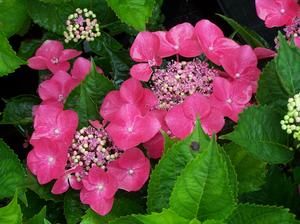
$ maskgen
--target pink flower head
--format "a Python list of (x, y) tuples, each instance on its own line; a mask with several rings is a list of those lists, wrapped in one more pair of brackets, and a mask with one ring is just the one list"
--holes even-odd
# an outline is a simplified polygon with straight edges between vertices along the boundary
[(265, 23), (266, 27), (270, 28), (274, 27), (278, 27), (286, 25), (290, 25), (295, 17), (299, 14), (300, 8), (297, 0), (257, 0), (255, 1), (256, 5), (256, 11), (259, 18), (265, 21)]
[(37, 141), (34, 146), (34, 150), (30, 151), (27, 157), (27, 165), (30, 170), (33, 174), (37, 176), (38, 182), (41, 184), (45, 184), (51, 181), (51, 180), (59, 178), (64, 172), (67, 160), (67, 153), (64, 147), (60, 144), (58, 144), (54, 141), (47, 139), (42, 138)]
[(81, 52), (73, 49), (68, 49), (64, 50), (63, 44), (61, 42), (52, 40), (46, 40), (37, 50), (35, 56), (28, 59), (28, 66), (34, 69), (41, 70), (49, 69), (52, 73), (55, 73), (59, 71), (59, 70), (66, 71), (69, 69), (70, 65), (71, 64), (67, 61), (78, 56), (82, 53)]
[(204, 53), (207, 57), (209, 59), (213, 62), (218, 65), (220, 65), (220, 60), (223, 56), (223, 52), (230, 50), (239, 46), (237, 43), (232, 40), (228, 38), (225, 38), (223, 33), (221, 29), (217, 26), (208, 20), (201, 20), (196, 24), (195, 29), (195, 33), (198, 39), (201, 48)]
[(106, 95), (100, 109), (100, 113), (102, 117), (106, 120), (112, 121), (117, 115), (121, 107), (125, 104), (132, 104), (136, 106), (140, 111), (143, 116), (152, 108), (157, 105), (158, 101), (154, 94), (149, 89), (143, 88), (141, 83), (137, 79), (131, 78), (122, 83), (119, 91), (112, 91)]
[(225, 123), (223, 115), (215, 108), (211, 106), (209, 101), (207, 97), (200, 94), (196, 93), (187, 98), (183, 103), (176, 106), (171, 109), (166, 116), (166, 122), (172, 133), (177, 137), (181, 139), (186, 137), (193, 131), (195, 123), (197, 117), (199, 117), (201, 122), (202, 127), (207, 134), (211, 135), (214, 133), (216, 133), (222, 129)]
[(218, 76), (213, 83), (213, 87), (214, 91), (211, 96), (211, 100), (214, 104), (223, 114), (231, 119), (236, 122), (238, 119), (238, 114), (243, 111), (243, 110), (249, 103), (251, 99), (252, 95), (252, 89), (250, 85), (245, 83), (237, 82), (236, 81), (232, 82)]
[(138, 148), (131, 148), (123, 153), (120, 158), (112, 162), (108, 166), (108, 173), (113, 176), (117, 178), (118, 182), (118, 188), (123, 189), (127, 191), (137, 191), (142, 188), (149, 176), (150, 168), (150, 162)]
[(83, 186), (80, 192), (80, 198), (83, 203), (88, 204), (96, 212), (101, 215), (106, 215), (111, 209), (113, 204), (115, 192), (116, 192), (118, 187), (118, 183), (116, 179), (111, 175), (100, 168), (96, 166), (94, 166), (89, 170), (89, 174), (82, 180)]
[(136, 146), (141, 143), (145, 142), (151, 139), (159, 130), (161, 126), (157, 118), (150, 113), (147, 113), (144, 117), (141, 113), (139, 109), (135, 106), (131, 104), (124, 104), (120, 109), (113, 121), (108, 125), (106, 129), (109, 134), (114, 142), (116, 146), (124, 150), (126, 150)]
[(148, 81), (152, 73), (152, 67), (161, 65), (162, 61), (161, 57), (158, 55), (159, 49), (159, 38), (154, 34), (150, 32), (140, 32), (137, 36), (132, 45), (130, 51), (130, 55), (133, 60), (137, 62), (141, 62), (141, 63), (134, 65), (130, 70), (130, 72), (131, 76), (139, 80), (144, 81)]
[(35, 116), (34, 121), (34, 127), (35, 129), (31, 137), (31, 144), (35, 145), (35, 142), (38, 142), (40, 138), (47, 138), (53, 141), (59, 141), (67, 146), (71, 143), (77, 127), (78, 123), (78, 116), (76, 112), (69, 110), (63, 110), (62, 107), (56, 104), (42, 104), (36, 108), (34, 112)]
[(82, 168), (79, 166), (77, 166), (65, 171), (63, 175), (57, 179), (55, 183), (52, 188), (51, 192), (54, 194), (61, 194), (65, 192), (69, 189), (69, 186), (76, 190), (80, 190), (82, 186), (82, 183), (77, 181), (76, 176), (71, 174), (75, 174), (78, 173), (82, 171)]
[(162, 57), (168, 57), (176, 54), (180, 55), (184, 57), (195, 57), (201, 54), (201, 50), (196, 37), (194, 34), (194, 27), (189, 23), (183, 23), (175, 26), (167, 32), (160, 31), (153, 33), (156, 35), (160, 38), (160, 42), (159, 55)]
[(69, 74), (63, 71), (59, 71), (53, 75), (50, 79), (43, 82), (39, 85), (38, 92), (40, 97), (43, 101), (64, 103), (70, 93), (74, 88), (76, 84), (72, 78)]
[(229, 52), (224, 53), (224, 56), (220, 61), (225, 71), (234, 79), (239, 82), (244, 82), (242, 83), (248, 84), (250, 83), (254, 92), (256, 92), (257, 84), (257, 80), (259, 79), (260, 71), (257, 67), (257, 57), (255, 53), (251, 47), (247, 45), (237, 48), (233, 49)]
[[(91, 65), (92, 65), (90, 61), (82, 57), (78, 57), (75, 61), (73, 67), (71, 71), (72, 78), (75, 80), (77, 80), (78, 83), (83, 80), (84, 80), (86, 76), (90, 73), (91, 69)], [(97, 67), (96, 66), (96, 70), (99, 74), (103, 74), (103, 70), (101, 68)]]

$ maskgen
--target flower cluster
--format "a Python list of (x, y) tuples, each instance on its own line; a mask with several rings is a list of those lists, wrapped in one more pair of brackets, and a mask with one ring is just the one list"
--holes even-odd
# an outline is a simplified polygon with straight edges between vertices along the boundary
[[(147, 32), (140, 32), (134, 41), (130, 51), (131, 58), (138, 63), (131, 68), (130, 73), (132, 77), (141, 81), (149, 82), (150, 89), (159, 100), (152, 110), (152, 114), (160, 114), (159, 118), (162, 129), (174, 137), (185, 138), (193, 130), (196, 118), (200, 118), (203, 129), (210, 135), (219, 131), (223, 128), (225, 122), (224, 117), (228, 117), (234, 121), (238, 121), (238, 114), (250, 104), (252, 94), (256, 92), (260, 71), (257, 67), (257, 54), (249, 45), (242, 46), (225, 36), (219, 27), (207, 20), (200, 20), (195, 27), (188, 23), (179, 24), (167, 31)], [(147, 148), (153, 152), (155, 147), (160, 152), (162, 143), (160, 132), (150, 141), (153, 145), (146, 143)], [(198, 57), (203, 54), (207, 57), (204, 61)], [(176, 55), (176, 62), (171, 58)], [(166, 64), (161, 62), (167, 60)], [(262, 48), (257, 50), (262, 52)], [(181, 56), (184, 60), (180, 61)]]
[[(91, 69), (91, 62), (81, 57), (75, 59), (71, 71), (69, 59), (79, 56), (81, 52), (71, 49), (63, 50), (63, 46), (60, 42), (48, 40), (38, 49), (35, 56), (29, 59), (29, 67), (40, 70), (48, 69), (53, 73), (48, 80), (44, 81), (39, 85), (38, 92), (40, 97), (43, 101), (40, 105), (35, 107), (33, 111), (34, 117), (34, 130), (30, 140), (33, 150), (28, 154), (27, 164), (31, 172), (36, 175), (40, 184), (46, 184), (55, 180), (52, 190), (52, 194), (60, 194), (66, 192), (70, 187), (80, 191), (80, 198), (82, 202), (89, 205), (95, 211), (101, 215), (107, 214), (113, 206), (114, 196), (118, 189), (129, 191), (138, 191), (148, 179), (150, 168), (150, 163), (141, 150), (135, 147), (141, 143), (147, 141), (154, 136), (160, 127), (160, 122), (148, 114), (148, 104), (156, 100), (150, 91), (144, 90), (138, 81), (130, 80), (122, 84), (121, 91), (124, 101), (133, 102), (139, 102), (139, 104), (131, 107), (131, 103), (121, 108), (112, 107), (114, 119), (105, 117), (112, 122), (106, 127), (106, 123), (101, 125), (99, 121), (90, 121), (91, 125), (77, 130), (78, 122), (78, 116), (76, 112), (64, 109), (64, 104), (69, 94), (89, 73)], [(142, 90), (144, 93), (136, 92), (139, 96), (132, 95), (131, 84), (136, 85), (138, 91)], [(124, 144), (113, 139), (124, 138)], [(103, 74), (102, 70), (96, 67), (97, 72)], [(138, 101), (130, 97), (142, 97)], [(54, 57), (58, 59), (53, 66)], [(139, 115), (138, 110), (142, 111)]]
[(96, 18), (96, 15), (91, 11), (85, 8), (83, 9), (77, 8), (75, 13), (72, 14), (68, 16), (68, 20), (66, 21), (67, 29), (68, 30), (64, 32), (65, 40), (66, 44), (67, 43), (73, 40), (74, 42), (78, 42), (80, 40), (92, 41), (97, 37), (101, 35), (98, 22)]
[(294, 97), (290, 98), (289, 98), (287, 106), (288, 111), (283, 120), (280, 121), (282, 129), (286, 131), (289, 134), (293, 134), (293, 138), (298, 139), (296, 140), (300, 141), (300, 100), (300, 94), (296, 94)]
[[(300, 31), (300, 19), (298, 18), (300, 11), (300, 7), (297, 0), (256, 0), (256, 8), (257, 14), (259, 18), (265, 21), (265, 24), (268, 28), (285, 26), (284, 30), (286, 39), (290, 42), (293, 38), (296, 46), (300, 47), (300, 37), (299, 39)], [(276, 49), (280, 48), (278, 38), (275, 38)]]

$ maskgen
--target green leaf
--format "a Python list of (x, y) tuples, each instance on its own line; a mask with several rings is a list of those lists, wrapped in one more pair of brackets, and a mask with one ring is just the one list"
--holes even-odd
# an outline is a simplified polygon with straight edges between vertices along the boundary
[(0, 191), (0, 199), (2, 199), (6, 197), (12, 197), (15, 193), (16, 189), (20, 190), (18, 191), (22, 193), (25, 189), (26, 174), (24, 169), (17, 156), (9, 146), (0, 138)]
[(147, 23), (152, 14), (153, 9), (155, 5), (155, 0), (106, 0), (108, 4), (113, 10), (120, 19), (122, 21), (133, 27), (138, 30), (141, 31), (145, 30), (146, 23)]
[(38, 0), (45, 3), (58, 4), (60, 4), (72, 1), (70, 0)]
[(81, 221), (81, 217), (83, 216), (85, 212), (88, 208), (87, 206), (81, 203), (79, 195), (79, 192), (75, 191), (69, 191), (65, 194), (64, 199), (64, 213), (67, 223), (68, 224), (75, 224), (80, 222)]
[(294, 95), (300, 91), (300, 63), (298, 63), (300, 60), (300, 51), (294, 44), (290, 46), (281, 33), (279, 35), (280, 45), (280, 47), (278, 51), (278, 55), (275, 59), (276, 67), (276, 69), (279, 75), (279, 80), (283, 89), (287, 92), (289, 96), (293, 96)]
[(280, 123), (281, 117), (276, 111), (270, 107), (264, 106), (252, 106), (240, 114), (238, 124), (234, 131), (222, 137), (231, 140), (242, 147), (250, 153), (257, 158), (272, 164), (281, 163), (286, 163), (292, 159), (294, 153), (286, 146), (288, 137), (281, 129)]
[(1, 8), (0, 15), (0, 30), (5, 34), (4, 36), (8, 37), (8, 38), (16, 33), (21, 30), (28, 20), (28, 16), (26, 6), (26, 0), (4, 0), (0, 1), (0, 10)]
[(69, 15), (73, 13), (75, 9), (73, 5), (69, 4), (61, 4), (59, 5), (43, 3), (38, 0), (27, 0), (28, 10), (32, 20), (40, 26), (48, 30), (58, 34), (61, 36), (66, 29), (65, 21), (66, 21)]
[(123, 216), (125, 217), (121, 217), (108, 222), (108, 224), (142, 224), (144, 223), (140, 221), (136, 218), (132, 216)]
[(280, 224), (289, 224), (294, 223), (295, 219), (294, 215), (290, 213), (288, 209), (272, 206), (253, 205), (247, 204), (240, 204), (236, 209), (230, 216), (226, 221), (227, 224), (271, 224)]
[(201, 222), (200, 221), (196, 219), (192, 219), (189, 223), (190, 224), (201, 224)]
[(235, 168), (239, 185), (239, 194), (252, 191), (256, 191), (260, 189), (261, 185), (263, 185), (265, 180), (266, 174), (266, 163), (262, 161), (257, 159), (240, 146), (233, 143), (229, 143), (224, 147), (227, 154), (229, 156), (232, 163)]
[(44, 221), (46, 217), (46, 206), (44, 206), (38, 214), (37, 214), (33, 217), (24, 223), (27, 224), (40, 224), (44, 223)]
[(43, 41), (38, 39), (29, 39), (31, 40), (26, 40), (21, 42), (21, 45), (18, 51), (18, 56), (25, 60), (26, 60), (33, 56), (38, 47), (40, 47), (41, 44), (42, 46)]
[(170, 198), (170, 207), (179, 215), (189, 219), (196, 218), (202, 221), (209, 219), (213, 219), (222, 220), (229, 216), (229, 215), (236, 206), (236, 199), (235, 195), (236, 187), (232, 182), (228, 172), (235, 172), (228, 169), (227, 161), (224, 157), (224, 151), (217, 144), (214, 139), (212, 139), (208, 148), (198, 155), (194, 160), (190, 161), (177, 179), (177, 180)]
[(265, 183), (259, 191), (251, 192), (244, 194), (240, 196), (240, 201), (245, 203), (246, 202), (259, 204), (270, 205), (282, 206), (290, 209), (292, 212), (297, 213), (300, 209), (300, 197), (298, 191), (298, 184), (293, 181), (291, 177), (287, 176), (285, 171), (275, 166), (272, 166), (266, 178)]
[(121, 216), (125, 216), (130, 214), (141, 213), (143, 212), (143, 209), (140, 204), (139, 204), (135, 201), (129, 198), (123, 197), (119, 198), (116, 198), (114, 202), (113, 207), (109, 214), (105, 216), (101, 216), (94, 212), (93, 210), (89, 209), (87, 210), (85, 215), (82, 218), (81, 224), (105, 224)]
[(248, 28), (241, 25), (234, 20), (223, 15), (219, 14), (218, 14), (221, 18), (225, 20), (243, 39), (246, 43), (250, 45), (254, 48), (259, 47), (268, 47), (268, 43), (258, 34), (255, 31), (251, 30)]
[(40, 185), (37, 180), (35, 176), (34, 176), (29, 172), (27, 172), (27, 174), (26, 187), (28, 188), (38, 195), (41, 199), (53, 201), (60, 201), (63, 199), (61, 195), (55, 195), (51, 193), (52, 185), (53, 184)]
[(32, 107), (40, 103), (40, 101), (37, 97), (29, 95), (21, 95), (19, 96), (18, 96), (8, 100), (4, 109), (3, 114), (2, 121), (1, 119), (0, 124), (6, 124), (21, 125), (28, 124), (32, 123)]
[(22, 65), (26, 62), (17, 57), (15, 52), (13, 50), (8, 41), (4, 36), (3, 33), (0, 32), (0, 77), (8, 74), (13, 72)]
[(21, 224), (22, 222), (22, 215), (20, 206), (18, 204), (17, 198), (17, 194), (16, 192), (12, 200), (7, 206), (0, 208), (0, 223), (3, 224)]
[(218, 220), (206, 220), (206, 221), (202, 223), (204, 224), (226, 224), (222, 221)]
[(104, 32), (102, 32), (100, 37), (95, 39), (94, 41), (88, 43), (89, 45), (89, 46), (93, 52), (101, 56), (103, 56), (107, 55), (107, 50), (106, 52), (105, 46), (109, 46), (110, 49), (113, 50), (117, 51), (123, 48), (122, 47), (122, 46), (118, 41), (108, 34)]
[(260, 104), (263, 105), (270, 105), (275, 106), (273, 107), (277, 109), (283, 114), (287, 113), (286, 112), (286, 107), (289, 96), (289, 92), (283, 87), (280, 77), (280, 75), (277, 70), (275, 60), (273, 60), (267, 64), (264, 68), (261, 74), (260, 78), (256, 97)]
[(173, 211), (169, 209), (162, 209), (164, 210), (160, 213), (153, 213), (149, 215), (134, 215), (138, 220), (145, 224), (184, 224), (188, 224), (189, 222), (190, 221), (178, 215)]
[(91, 72), (86, 76), (85, 80), (82, 81), (80, 85), (73, 90), (67, 99), (65, 106), (65, 108), (72, 109), (78, 113), (79, 119), (79, 127), (87, 126), (89, 120), (93, 120), (100, 119), (99, 110), (100, 105), (102, 101), (106, 94), (115, 88), (112, 82), (107, 78), (103, 75), (99, 74), (96, 69), (93, 59), (92, 61)]
[[(150, 178), (148, 186), (148, 190), (147, 207), (148, 212), (158, 212), (162, 211), (162, 208), (169, 208), (169, 198), (176, 181), (176, 179), (189, 161), (193, 160), (198, 153), (201, 152), (207, 148), (209, 144), (209, 137), (205, 134), (201, 128), (199, 120), (197, 122), (196, 127), (193, 133), (184, 140), (174, 144), (171, 149), (167, 150), (163, 155), (158, 164), (152, 172)], [(192, 150), (191, 145), (194, 141), (194, 144), (199, 144), (199, 151)]]

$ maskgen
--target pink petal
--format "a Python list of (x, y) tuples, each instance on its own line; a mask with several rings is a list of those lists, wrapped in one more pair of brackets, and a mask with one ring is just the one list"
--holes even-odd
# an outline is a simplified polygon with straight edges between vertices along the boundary
[(61, 55), (64, 48), (62, 43), (58, 41), (52, 40), (47, 40), (40, 46), (42, 47), (38, 48), (36, 52), (36, 56), (42, 56), (46, 58), (51, 59), (54, 57), (59, 58)]
[(272, 13), (272, 14), (277, 13), (277, 12), (279, 5), (275, 2), (277, 1), (271, 0), (255, 0), (256, 7), (256, 11), (259, 18), (263, 20), (265, 20), (268, 15)]
[(228, 38), (224, 37), (223, 38), (219, 38), (215, 40), (213, 48), (213, 50), (209, 50), (206, 55), (211, 61), (218, 65), (222, 64), (221, 63), (220, 61), (223, 57), (227, 57), (225, 56), (224, 56), (227, 52), (229, 55), (232, 50), (240, 47), (241, 46), (234, 41)]
[(229, 81), (224, 78), (218, 77), (216, 77), (213, 82), (213, 95), (217, 97), (220, 100), (225, 101), (230, 98), (231, 89), (231, 85)]
[(154, 34), (150, 32), (140, 32), (136, 37), (130, 49), (130, 55), (133, 60), (137, 62), (147, 62), (156, 58), (158, 54), (159, 50), (159, 38)]
[(59, 59), (59, 61), (67, 61), (78, 56), (83, 52), (72, 49), (65, 49), (67, 50), (63, 50), (61, 55)]
[(121, 97), (120, 92), (115, 90), (108, 93), (104, 99), (100, 109), (100, 115), (106, 120), (112, 120), (115, 118), (116, 114), (120, 109), (123, 104), (127, 104), (126, 103)]
[(138, 80), (147, 82), (148, 80), (149, 82), (150, 77), (153, 72), (151, 68), (148, 63), (138, 63), (140, 64), (136, 64), (131, 67), (130, 72), (131, 76)]
[(176, 50), (174, 48), (171, 43), (170, 44), (166, 38), (166, 36), (167, 32), (163, 31), (158, 31), (153, 33), (158, 37), (159, 37), (160, 42), (159, 47), (158, 55), (163, 58), (168, 57), (169, 57), (176, 54)]
[(202, 117), (203, 117), (207, 116), (210, 112), (210, 106), (208, 98), (207, 98), (201, 94), (196, 93), (192, 95), (188, 97), (187, 97), (182, 105), (184, 113), (187, 118), (192, 120), (196, 120), (197, 116)]
[(89, 73), (91, 69), (91, 62), (88, 60), (82, 57), (80, 57), (75, 60), (73, 67), (71, 71), (71, 74), (74, 79), (77, 79), (81, 81), (85, 79), (86, 75), (89, 74)]
[(144, 115), (151, 110), (158, 104), (158, 100), (154, 93), (149, 89), (144, 88), (143, 91), (144, 91), (143, 96), (143, 97), (137, 105), (140, 110), (142, 114), (143, 115)]
[(114, 199), (113, 197), (109, 199), (105, 199), (101, 197), (100, 198), (98, 193), (94, 191), (87, 191), (86, 189), (82, 188), (80, 192), (80, 198), (82, 202), (82, 203), (89, 204), (92, 209), (98, 214), (103, 216), (109, 213), (112, 208)]
[(56, 194), (61, 194), (67, 191), (69, 188), (68, 178), (65, 175), (57, 179), (55, 183), (52, 188), (51, 193)]
[(161, 133), (157, 133), (153, 138), (143, 144), (143, 145), (147, 150), (148, 155), (152, 158), (154, 159), (158, 159), (162, 156), (164, 149), (164, 139)]
[(109, 164), (108, 170), (109, 174), (115, 176), (118, 180), (118, 188), (123, 189), (127, 191), (138, 191), (144, 184), (147, 180), (149, 176), (150, 168), (150, 164), (149, 160), (145, 158), (143, 154), (140, 150), (136, 148), (131, 148), (133, 149), (128, 150), (124, 153), (120, 159)]
[(159, 131), (160, 127), (160, 123), (154, 115), (148, 114), (145, 116), (141, 116), (138, 108), (133, 105), (127, 104), (120, 109), (120, 113), (117, 114), (115, 120), (109, 124), (106, 129), (113, 140), (116, 146), (120, 147), (121, 149), (126, 150), (149, 140)]
[(185, 57), (194, 57), (200, 55), (201, 51), (195, 36), (194, 33), (194, 27), (189, 23), (183, 23), (175, 26), (167, 32), (166, 37), (166, 38), (173, 46), (177, 52), (181, 55)]
[(274, 51), (266, 48), (258, 47), (254, 49), (254, 53), (255, 53), (258, 59), (263, 59), (276, 57), (275, 56), (278, 54)]
[(294, 38), (294, 42), (297, 47), (300, 48), (300, 38), (299, 37), (295, 37), (297, 38)]
[(213, 133), (217, 133), (224, 127), (225, 123), (224, 117), (220, 111), (212, 107), (211, 112), (208, 116), (202, 118), (201, 120), (201, 124), (204, 130), (208, 135), (212, 135)]
[(195, 29), (195, 34), (198, 39), (201, 49), (203, 50), (205, 54), (210, 51), (208, 49), (214, 47), (214, 42), (216, 39), (224, 37), (224, 35), (221, 29), (217, 26), (208, 20), (201, 20), (196, 24)]
[(167, 114), (165, 118), (167, 124), (169, 128), (174, 135), (175, 136), (181, 139), (183, 139), (189, 135), (193, 130), (194, 126), (194, 121), (190, 119), (187, 118), (184, 113), (183, 106), (181, 105), (177, 105), (171, 109)]
[(82, 183), (77, 181), (75, 176), (73, 174), (70, 178), (69, 176), (69, 183), (72, 188), (72, 189), (79, 190), (82, 188)]
[(71, 110), (65, 110), (58, 115), (57, 120), (57, 128), (59, 128), (62, 133), (61, 136), (61, 138), (66, 145), (70, 145), (75, 134), (78, 124), (78, 117), (77, 113)]
[(47, 59), (41, 56), (35, 56), (28, 59), (28, 66), (33, 69), (39, 70), (43, 70), (47, 69)]
[(53, 73), (56, 73), (60, 71), (68, 71), (70, 67), (70, 63), (66, 61), (62, 62), (57, 63), (59, 64), (54, 64), (50, 61), (48, 61), (47, 64), (48, 69)]
[(144, 89), (139, 81), (133, 78), (131, 78), (122, 83), (122, 84), (120, 88), (120, 94), (122, 98), (123, 99), (129, 103), (130, 103), (134, 104), (139, 102), (142, 98), (144, 93)]

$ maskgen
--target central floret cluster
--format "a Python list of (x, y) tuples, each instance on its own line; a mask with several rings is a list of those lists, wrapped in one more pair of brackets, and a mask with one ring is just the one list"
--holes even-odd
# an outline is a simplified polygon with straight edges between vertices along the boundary
[(205, 96), (209, 96), (212, 92), (212, 83), (214, 78), (219, 75), (217, 69), (211, 69), (207, 63), (198, 59), (193, 60), (188, 62), (184, 61), (180, 62), (172, 61), (168, 63), (165, 69), (156, 69), (152, 75), (151, 82), (151, 89), (158, 98), (159, 102), (158, 109), (169, 109), (176, 105), (182, 103), (186, 97), (191, 95), (194, 93), (200, 93)]
[(79, 165), (82, 169), (82, 173), (76, 175), (79, 182), (83, 176), (88, 175), (88, 171), (94, 166), (97, 166), (101, 168), (106, 171), (108, 163), (109, 163), (119, 157), (122, 152), (120, 149), (113, 145), (112, 141), (105, 130), (104, 128), (97, 129), (91, 126), (87, 126), (76, 132), (75, 137), (71, 146), (68, 151), (68, 159), (71, 167), (75, 167)]
[(72, 40), (75, 42), (77, 42), (80, 40), (86, 39), (88, 41), (92, 41), (97, 37), (99, 37), (101, 33), (100, 32), (99, 25), (97, 21), (96, 16), (93, 12), (85, 8), (86, 9), (81, 9), (77, 8), (75, 13), (69, 15), (67, 22), (66, 20), (67, 29), (68, 30), (64, 32), (65, 40), (66, 44), (67, 43)]

